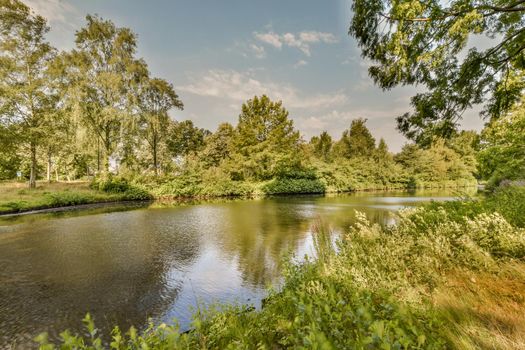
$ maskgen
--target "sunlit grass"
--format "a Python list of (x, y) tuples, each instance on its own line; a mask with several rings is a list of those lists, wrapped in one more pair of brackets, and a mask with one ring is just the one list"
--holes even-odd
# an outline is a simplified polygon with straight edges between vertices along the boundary
[(52, 182), (50, 183), (38, 181), (35, 189), (29, 189), (27, 183), (17, 182), (0, 182), (0, 213), (14, 213), (37, 209), (42, 209), (93, 203), (117, 201), (129, 199), (135, 199), (127, 193), (113, 193), (92, 189), (89, 182), (83, 182), (79, 181), (71, 182)]
[(438, 290), (433, 297), (435, 306), (446, 321), (447, 326), (445, 334), (453, 345), (459, 349), (525, 349), (525, 263), (510, 263), (500, 266), (499, 273), (457, 271), (447, 276), (446, 281)]

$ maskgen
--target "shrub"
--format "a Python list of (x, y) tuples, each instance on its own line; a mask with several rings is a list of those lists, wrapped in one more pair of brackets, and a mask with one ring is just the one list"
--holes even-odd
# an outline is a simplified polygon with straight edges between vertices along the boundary
[(90, 203), (94, 201), (92, 197), (88, 195), (81, 193), (72, 192), (66, 191), (61, 192), (47, 193), (44, 195), (46, 199), (46, 204), (52, 207), (57, 207), (77, 205)]
[(123, 193), (130, 189), (130, 185), (126, 179), (119, 177), (115, 177), (111, 176), (105, 179), (96, 179), (91, 183), (90, 187), (94, 189), (108, 193)]
[(325, 193), (325, 185), (320, 181), (316, 179), (305, 179), (277, 178), (263, 185), (261, 189), (264, 194), (272, 195), (273, 194), (297, 194), (320, 193)]

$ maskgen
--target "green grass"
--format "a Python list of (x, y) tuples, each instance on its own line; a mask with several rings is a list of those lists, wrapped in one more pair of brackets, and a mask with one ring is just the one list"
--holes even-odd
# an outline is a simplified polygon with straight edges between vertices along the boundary
[(26, 183), (8, 182), (0, 183), (0, 214), (7, 213), (15, 213), (39, 209), (43, 209), (95, 203), (129, 200), (141, 200), (150, 198), (149, 194), (140, 188), (134, 187), (130, 187), (123, 191), (107, 191), (95, 189), (91, 187), (89, 182), (80, 182), (56, 183), (38, 182), (36, 189), (29, 189)]
[[(365, 215), (358, 215), (358, 222), (339, 239), (336, 250), (330, 242), (329, 228), (320, 223), (313, 229), (317, 260), (308, 259), (301, 263), (287, 263), (284, 272), (285, 283), (279, 291), (270, 291), (262, 309), (255, 311), (243, 306), (216, 306), (196, 313), (191, 333), (180, 334), (176, 325), (152, 326), (140, 335), (134, 328), (125, 333), (116, 328), (111, 335), (112, 342), (108, 346), (114, 349), (279, 349), (285, 348), (306, 349), (516, 349), (524, 346), (525, 303), (525, 230), (510, 223), (517, 216), (515, 200), (525, 201), (525, 192), (519, 188), (509, 188), (482, 201), (468, 202), (461, 207), (455, 203), (433, 204), (400, 212), (395, 225), (386, 227), (370, 223)], [(89, 336), (84, 337), (63, 332), (60, 349), (98, 349), (103, 347), (92, 318), (86, 317), (85, 322)], [(43, 349), (56, 349), (55, 345), (49, 343), (43, 334), (38, 339)], [(494, 202), (499, 204), (498, 210), (493, 210)]]

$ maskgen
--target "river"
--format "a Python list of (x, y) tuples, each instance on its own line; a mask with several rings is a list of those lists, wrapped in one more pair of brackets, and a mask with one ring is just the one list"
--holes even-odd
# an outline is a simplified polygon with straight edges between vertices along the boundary
[(183, 330), (190, 327), (192, 310), (216, 302), (253, 304), (257, 308), (269, 285), (278, 285), (282, 257), (291, 251), (299, 258), (312, 252), (311, 226), (320, 219), (336, 233), (344, 232), (354, 221), (356, 210), (366, 213), (372, 221), (385, 224), (393, 221), (392, 212), (434, 199), (445, 200), (454, 198), (455, 192), (367, 192), (335, 196), (308, 196), (278, 197), (255, 200), (239, 200), (178, 204), (153, 203), (117, 205), (94, 209), (0, 218), (0, 348), (29, 347), (33, 338), (41, 332), (48, 331), (52, 339), (67, 327), (74, 332), (82, 332), (81, 320), (88, 311), (92, 314), (98, 327), (106, 332), (113, 324), (125, 329), (132, 325), (142, 330), (150, 318), (155, 323), (177, 320)]

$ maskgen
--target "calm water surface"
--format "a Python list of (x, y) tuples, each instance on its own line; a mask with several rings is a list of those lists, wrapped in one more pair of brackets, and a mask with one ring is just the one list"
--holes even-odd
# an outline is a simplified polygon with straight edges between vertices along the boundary
[(41, 332), (48, 331), (53, 339), (61, 331), (67, 328), (81, 333), (81, 320), (88, 311), (94, 316), (98, 327), (105, 330), (116, 324), (125, 329), (132, 325), (142, 329), (151, 317), (154, 322), (168, 322), (176, 318), (184, 330), (190, 326), (192, 308), (216, 301), (246, 303), (259, 307), (267, 286), (278, 283), (281, 256), (291, 251), (300, 256), (312, 253), (311, 225), (321, 217), (337, 234), (354, 223), (356, 209), (365, 212), (373, 222), (391, 223), (393, 211), (433, 199), (444, 200), (453, 198), (454, 193), (428, 193), (363, 193), (330, 197), (318, 196), (288, 197), (170, 206), (155, 204), (124, 206), (60, 213), (32, 215), (0, 219), (0, 348), (28, 348), (32, 338)]

